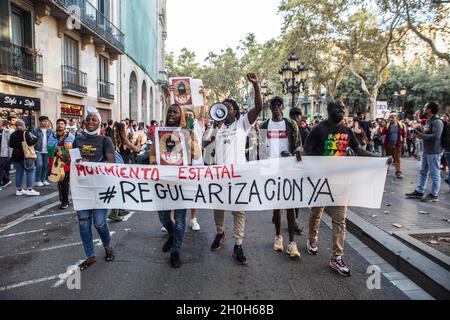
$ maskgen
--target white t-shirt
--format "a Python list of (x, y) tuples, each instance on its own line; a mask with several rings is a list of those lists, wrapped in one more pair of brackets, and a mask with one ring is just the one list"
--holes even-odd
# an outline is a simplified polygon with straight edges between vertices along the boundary
[(41, 129), (43, 134), (42, 151), (39, 153), (46, 154), (48, 153), (47, 148), (48, 141), (47, 140), (47, 129)]
[(216, 164), (242, 164), (247, 162), (245, 154), (246, 139), (251, 129), (251, 125), (247, 115), (239, 117), (239, 119), (227, 127), (224, 123), (217, 131), (215, 143), (215, 150)]
[[(203, 150), (202, 145), (203, 131), (200, 125), (196, 119), (194, 122), (193, 131), (195, 135), (199, 150)], [(197, 159), (193, 159), (192, 161), (192, 165), (194, 166), (199, 165), (204, 165), (203, 156), (201, 152), (200, 158), (196, 160)]]
[(267, 132), (267, 139), (268, 157), (269, 159), (274, 158), (280, 158), (283, 151), (289, 151), (289, 143), (287, 133), (286, 124), (284, 119), (280, 122), (276, 122), (269, 120)]

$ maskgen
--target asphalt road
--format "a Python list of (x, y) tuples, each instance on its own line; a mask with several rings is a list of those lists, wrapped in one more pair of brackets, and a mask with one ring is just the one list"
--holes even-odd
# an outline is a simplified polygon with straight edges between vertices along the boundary
[[(134, 213), (126, 222), (110, 224), (116, 259), (112, 264), (103, 260), (104, 252), (101, 246), (95, 246), (99, 261), (89, 269), (81, 273), (81, 290), (69, 290), (65, 281), (59, 281), (70, 265), (74, 265), (85, 258), (80, 238), (75, 214), (72, 209), (61, 211), (55, 207), (44, 211), (9, 228), (0, 232), (0, 299), (150, 299), (173, 300), (183, 299), (192, 300), (249, 300), (347, 299), (408, 299), (403, 293), (383, 276), (380, 290), (368, 290), (366, 283), (369, 276), (366, 272), (370, 264), (347, 243), (345, 259), (351, 268), (353, 276), (343, 279), (328, 267), (331, 243), (331, 230), (323, 222), (320, 231), (320, 254), (314, 257), (306, 255), (306, 235), (296, 236), (302, 256), (301, 260), (290, 260), (285, 254), (274, 252), (272, 248), (274, 233), (270, 212), (248, 213), (246, 239), (244, 243), (244, 251), (249, 261), (248, 266), (238, 266), (231, 257), (234, 242), (232, 238), (232, 215), (226, 215), (226, 232), (229, 238), (221, 252), (210, 252), (209, 247), (215, 235), (212, 212), (201, 210), (199, 220), (202, 230), (198, 232), (186, 231), (181, 258), (184, 263), (180, 269), (171, 269), (168, 263), (169, 256), (160, 251), (167, 236), (161, 232), (157, 214), (145, 212)], [(301, 224), (306, 226), (307, 210), (301, 216)], [(286, 220), (283, 215), (283, 235), (287, 238)], [(94, 238), (99, 239), (95, 229)]]

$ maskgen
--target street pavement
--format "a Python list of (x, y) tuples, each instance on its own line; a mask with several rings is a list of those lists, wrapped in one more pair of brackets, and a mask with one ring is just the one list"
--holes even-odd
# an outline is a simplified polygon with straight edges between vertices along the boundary
[[(389, 233), (396, 231), (403, 231), (427, 229), (450, 229), (450, 223), (443, 218), (450, 219), (450, 190), (449, 185), (444, 182), (444, 178), (448, 178), (447, 173), (442, 175), (442, 180), (438, 203), (424, 203), (419, 200), (406, 199), (405, 194), (415, 191), (418, 181), (420, 166), (420, 162), (412, 158), (402, 158), (402, 170), (404, 177), (402, 180), (395, 177), (395, 168), (391, 166), (386, 182), (383, 203), (381, 209), (350, 208), (352, 211), (379, 228)], [(430, 177), (426, 190), (429, 194), (431, 187), (431, 179)], [(395, 227), (394, 224), (399, 224), (401, 228)]]
[[(367, 268), (371, 265), (359, 252), (366, 251), (375, 263), (380, 262), (368, 248), (354, 239), (346, 247), (346, 260), (352, 269), (352, 277), (341, 278), (327, 266), (330, 257), (331, 237), (330, 222), (322, 223), (320, 233), (320, 255), (308, 256), (305, 251), (306, 235), (296, 236), (302, 256), (300, 260), (290, 260), (286, 254), (273, 252), (274, 229), (270, 212), (248, 213), (246, 239), (243, 247), (249, 261), (248, 266), (236, 265), (231, 256), (234, 243), (232, 239), (232, 215), (226, 216), (226, 232), (229, 238), (220, 252), (213, 252), (208, 249), (215, 234), (212, 211), (201, 211), (199, 220), (202, 227), (200, 232), (186, 231), (181, 257), (184, 264), (180, 269), (172, 269), (168, 263), (169, 256), (160, 251), (167, 236), (161, 232), (157, 214), (153, 212), (138, 212), (128, 216), (127, 222), (111, 223), (112, 241), (116, 254), (116, 261), (109, 263), (103, 261), (104, 252), (101, 246), (95, 246), (99, 261), (81, 274), (81, 290), (69, 290), (63, 278), (68, 267), (85, 258), (79, 235), (76, 216), (72, 209), (61, 211), (56, 207), (48, 206), (33, 214), (0, 230), (0, 299), (78, 299), (87, 300), (94, 299), (231, 300), (244, 300), (353, 299), (381, 300), (386, 299), (408, 299), (406, 295), (385, 277), (381, 276), (381, 289), (370, 290), (367, 286)], [(307, 210), (301, 213), (301, 223), (304, 227), (307, 222)], [(398, 277), (398, 272), (392, 268), (382, 271)], [(283, 216), (283, 234), (287, 237), (286, 222)], [(413, 287), (415, 293), (420, 292), (420, 288)], [(425, 293), (418, 298), (428, 297)], [(98, 237), (94, 229), (94, 238)]]

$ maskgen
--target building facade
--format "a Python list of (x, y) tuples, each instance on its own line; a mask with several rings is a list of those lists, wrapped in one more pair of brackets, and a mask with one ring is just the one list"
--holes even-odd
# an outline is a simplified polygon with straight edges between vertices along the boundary
[[(1, 0), (0, 8), (0, 118), (14, 115), (25, 120), (28, 125), (35, 126), (40, 115), (47, 115), (53, 123), (59, 118), (84, 118), (87, 106), (93, 106), (99, 109), (103, 121), (110, 119), (118, 120), (126, 118), (147, 122), (151, 119), (160, 120), (163, 106), (159, 95), (164, 86), (158, 84), (161, 65), (159, 52), (164, 43), (158, 42), (158, 35), (162, 33), (159, 12), (165, 3), (159, 0), (145, 1), (102, 0)], [(147, 37), (136, 38), (135, 33), (144, 30), (152, 30)], [(129, 10), (129, 3), (134, 3), (134, 12)], [(136, 11), (141, 14), (132, 16)], [(141, 51), (135, 49), (138, 45)], [(141, 52), (152, 53), (146, 55)]]

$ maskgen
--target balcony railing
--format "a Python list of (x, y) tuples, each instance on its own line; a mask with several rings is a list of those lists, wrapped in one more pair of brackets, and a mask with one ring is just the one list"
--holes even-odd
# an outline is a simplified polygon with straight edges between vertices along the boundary
[(98, 80), (98, 97), (107, 99), (112, 100), (114, 100), (114, 84), (111, 83), (103, 80)]
[(82, 93), (87, 95), (87, 74), (67, 65), (62, 65), (62, 80), (63, 78), (62, 89), (65, 90), (70, 90)]
[(37, 53), (36, 49), (27, 48), (15, 45), (6, 41), (0, 41), (0, 74), (15, 76), (28, 80), (43, 83), (43, 77), (42, 70), (43, 64), (43, 59), (42, 55)]
[(81, 21), (97, 32), (101, 36), (106, 40), (122, 50), (124, 50), (124, 34), (107, 18), (98, 10), (87, 0), (49, 0), (52, 2), (59, 5), (64, 7), (67, 11), (72, 12), (76, 7), (75, 15), (80, 14)]

